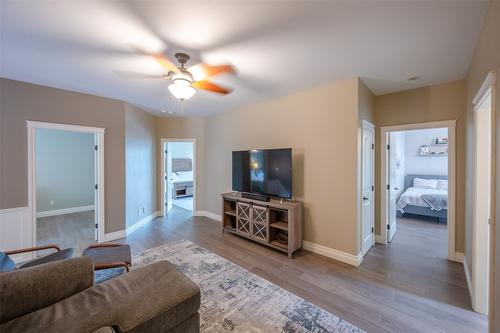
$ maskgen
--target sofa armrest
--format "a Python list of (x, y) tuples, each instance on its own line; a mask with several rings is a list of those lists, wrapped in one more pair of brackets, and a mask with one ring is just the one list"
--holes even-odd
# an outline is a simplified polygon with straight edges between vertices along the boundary
[(8, 272), (0, 274), (0, 324), (33, 312), (58, 302), (92, 286), (94, 282), (94, 272), (92, 260), (88, 257), (79, 257), (40, 265)]
[(158, 261), (101, 283), (39, 311), (34, 312), (1, 325), (0, 330), (28, 333), (35, 332), (63, 332), (68, 333), (93, 332), (103, 327), (109, 326), (120, 332), (128, 332), (150, 321), (156, 325), (161, 322), (161, 329), (157, 332), (166, 332), (180, 324), (197, 313), (200, 305), (200, 289), (167, 261)]

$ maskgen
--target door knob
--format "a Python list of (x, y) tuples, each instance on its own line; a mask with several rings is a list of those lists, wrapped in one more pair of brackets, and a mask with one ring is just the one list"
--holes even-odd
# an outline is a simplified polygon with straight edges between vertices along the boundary
[(370, 198), (364, 197), (363, 196), (363, 201), (368, 201), (369, 199)]

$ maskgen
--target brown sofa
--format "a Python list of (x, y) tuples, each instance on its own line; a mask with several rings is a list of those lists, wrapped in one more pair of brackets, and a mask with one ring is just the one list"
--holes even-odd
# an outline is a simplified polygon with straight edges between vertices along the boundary
[(111, 332), (199, 332), (200, 289), (167, 261), (160, 261), (132, 271), (94, 286), (94, 268), (90, 257), (80, 257), (0, 274), (0, 333), (13, 332), (96, 332), (100, 333)]

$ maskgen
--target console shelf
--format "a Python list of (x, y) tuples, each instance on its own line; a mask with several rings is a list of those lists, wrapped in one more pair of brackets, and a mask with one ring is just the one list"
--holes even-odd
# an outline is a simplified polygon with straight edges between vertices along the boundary
[(302, 219), (302, 204), (297, 202), (272, 199), (268, 202), (264, 202), (253, 199), (244, 198), (238, 193), (222, 193), (222, 212), (223, 219), (222, 228), (222, 232), (227, 231), (255, 241), (273, 248), (287, 253), (290, 259), (294, 252), (302, 247), (302, 236), (303, 232)]

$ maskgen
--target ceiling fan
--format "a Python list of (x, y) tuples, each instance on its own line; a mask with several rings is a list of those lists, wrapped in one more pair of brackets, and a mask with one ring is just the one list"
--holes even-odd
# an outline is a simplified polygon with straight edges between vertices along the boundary
[(171, 80), (172, 82), (168, 87), (169, 91), (177, 98), (182, 101), (191, 98), (195, 92), (195, 88), (225, 95), (229, 94), (231, 90), (209, 81), (208, 79), (217, 75), (225, 73), (235, 73), (233, 66), (227, 64), (214, 66), (203, 63), (199, 63), (186, 69), (185, 65), (190, 59), (189, 55), (185, 53), (177, 53), (174, 55), (180, 66), (176, 66), (162, 54), (154, 54), (155, 59), (165, 68), (168, 70), (168, 74), (162, 76)]

